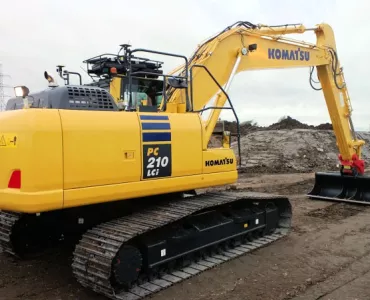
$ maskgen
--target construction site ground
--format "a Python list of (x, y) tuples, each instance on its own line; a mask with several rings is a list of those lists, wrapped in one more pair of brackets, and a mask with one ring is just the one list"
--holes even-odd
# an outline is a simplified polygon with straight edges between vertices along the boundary
[[(305, 194), (312, 188), (314, 181), (314, 172), (320, 170), (336, 169), (338, 151), (335, 144), (333, 132), (326, 126), (318, 128), (301, 128), (304, 126), (281, 126), (286, 120), (267, 129), (250, 130), (244, 131), (241, 143), (243, 164), (238, 183), (232, 186), (220, 187), (220, 189), (233, 188), (288, 195), (293, 207), (292, 231), (288, 236), (271, 244), (209, 270), (149, 297), (153, 300), (210, 300), (231, 300), (235, 299), (252, 300), (338, 300), (370, 300), (370, 206), (321, 201), (308, 199)], [(72, 249), (58, 248), (38, 258), (20, 261), (5, 254), (0, 254), (0, 299), (35, 299), (39, 300), (60, 299), (101, 300), (105, 298), (82, 288), (75, 280), (70, 269)], [(364, 149), (365, 160), (370, 155), (369, 147)], [(362, 132), (362, 136), (369, 146), (368, 134)], [(295, 122), (288, 119), (288, 125)]]
[[(245, 173), (241, 175), (237, 188), (248, 189), (255, 191), (270, 192), (289, 195), (293, 206), (293, 225), (291, 234), (283, 239), (182, 282), (158, 293), (149, 299), (155, 300), (186, 299), (202, 300), (209, 299), (221, 300), (242, 299), (280, 300), (284, 299), (305, 300), (323, 299), (363, 300), (370, 299), (369, 283), (370, 279), (370, 207), (330, 202), (315, 201), (306, 198), (305, 194), (313, 184), (313, 173), (278, 174), (265, 174), (258, 176)], [(70, 270), (71, 258), (65, 248), (49, 252), (38, 259), (20, 261), (5, 254), (0, 254), (0, 299), (36, 299), (40, 300), (61, 299), (101, 300), (105, 298), (84, 289), (75, 282)]]

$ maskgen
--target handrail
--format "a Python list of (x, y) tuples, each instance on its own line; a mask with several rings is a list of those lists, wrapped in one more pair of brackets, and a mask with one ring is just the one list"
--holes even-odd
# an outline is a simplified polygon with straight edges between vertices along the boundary
[[(159, 51), (140, 48), (136, 48), (138, 49), (131, 50), (129, 49), (127, 50), (129, 59), (129, 69), (130, 71), (131, 69), (131, 57), (133, 53), (138, 52), (145, 52), (162, 55), (175, 57), (182, 58), (185, 60), (185, 74), (184, 78), (186, 79), (186, 82), (188, 82), (188, 60), (186, 56), (182, 55), (164, 52)], [(186, 110), (189, 111), (190, 109), (190, 101), (188, 92), (188, 88), (186, 88)], [(131, 75), (129, 70), (129, 82), (130, 98), (130, 106), (132, 102), (132, 100), (131, 92), (132, 86)], [(164, 76), (164, 80), (166, 77), (170, 77), (172, 76), (168, 75), (161, 74), (161, 76)], [(145, 71), (141, 73), (145, 74)], [(181, 77), (179, 76), (175, 76), (179, 78)]]
[(238, 146), (239, 166), (241, 166), (241, 156), (240, 135), (240, 125), (239, 120), (231, 101), (227, 93), (226, 92), (218, 82), (215, 77), (214, 77), (206, 66), (197, 64), (194, 64), (190, 69), (190, 86), (191, 102), (193, 108), (193, 79), (192, 81), (193, 69), (195, 67), (197, 67), (205, 69), (208, 74), (213, 80), (219, 88), (225, 95), (226, 96), (229, 103), (230, 107), (211, 107), (200, 109), (202, 110), (192, 111), (193, 112), (200, 113), (206, 110), (211, 109), (222, 109), (220, 110), (226, 109), (230, 109), (232, 110), (236, 120), (237, 124), (237, 132)]

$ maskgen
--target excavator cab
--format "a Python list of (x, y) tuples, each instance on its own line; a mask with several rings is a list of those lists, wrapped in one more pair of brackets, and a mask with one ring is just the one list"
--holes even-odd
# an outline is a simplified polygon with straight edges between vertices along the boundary
[[(164, 74), (162, 68), (163, 62), (143, 57), (135, 56), (136, 52), (145, 52), (153, 54), (183, 58), (187, 65), (187, 60), (185, 56), (162, 52), (144, 49), (138, 49), (132, 50), (128, 44), (122, 44), (118, 54), (112, 54), (108, 53), (93, 57), (84, 61), (87, 66), (87, 72), (94, 81), (86, 85), (98, 86), (105, 89), (110, 93), (122, 110), (146, 112), (168, 111), (177, 112), (177, 108), (170, 109), (167, 105), (167, 94), (169, 89), (186, 89), (186, 103), (182, 112), (188, 111), (190, 104), (188, 89), (188, 74), (181, 76), (177, 76)], [(123, 49), (124, 53), (120, 54)]]
[[(123, 44), (118, 54), (112, 54), (108, 53), (90, 58), (84, 61), (87, 66), (87, 73), (94, 81), (86, 85), (98, 86), (105, 89), (110, 93), (122, 110), (150, 112), (156, 112), (159, 108), (165, 92), (165, 85), (161, 76), (163, 76), (162, 62), (132, 55), (131, 56), (130, 45)], [(122, 55), (119, 53), (124, 50)]]

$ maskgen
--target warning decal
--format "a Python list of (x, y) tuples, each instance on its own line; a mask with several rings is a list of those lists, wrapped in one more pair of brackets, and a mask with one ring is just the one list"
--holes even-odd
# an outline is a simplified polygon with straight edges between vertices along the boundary
[(0, 146), (6, 146), (6, 143), (4, 135), (2, 135), (0, 139)]
[(0, 134), (0, 148), (6, 148), (4, 147), (13, 148), (17, 147), (18, 142), (17, 139), (17, 135), (13, 134)]
[(144, 179), (160, 177), (164, 177), (171, 176), (171, 144), (162, 144), (158, 145), (143, 145), (143, 177)]

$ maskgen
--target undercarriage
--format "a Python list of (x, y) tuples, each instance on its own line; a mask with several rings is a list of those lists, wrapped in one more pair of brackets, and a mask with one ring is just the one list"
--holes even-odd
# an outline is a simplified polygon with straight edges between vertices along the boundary
[(112, 299), (140, 299), (253, 250), (259, 248), (285, 236), (289, 232), (291, 221), (291, 205), (286, 197), (267, 194), (231, 191), (227, 192), (184, 196), (174, 195), (164, 197), (159, 201), (151, 201), (145, 210), (134, 209), (130, 204), (131, 210), (120, 211), (108, 209), (97, 218), (88, 218), (89, 213), (84, 212), (83, 218), (75, 212), (69, 212), (68, 216), (78, 217), (74, 223), (64, 227), (56, 225), (64, 218), (60, 215), (57, 219), (55, 211), (53, 216), (43, 215), (44, 222), (49, 222), (47, 227), (41, 220), (42, 215), (31, 216), (5, 212), (1, 212), (1, 245), (4, 250), (12, 255), (23, 256), (38, 252), (44, 247), (58, 242), (61, 238), (74, 238), (76, 242), (73, 258), (72, 269), (76, 278), (83, 286)]

